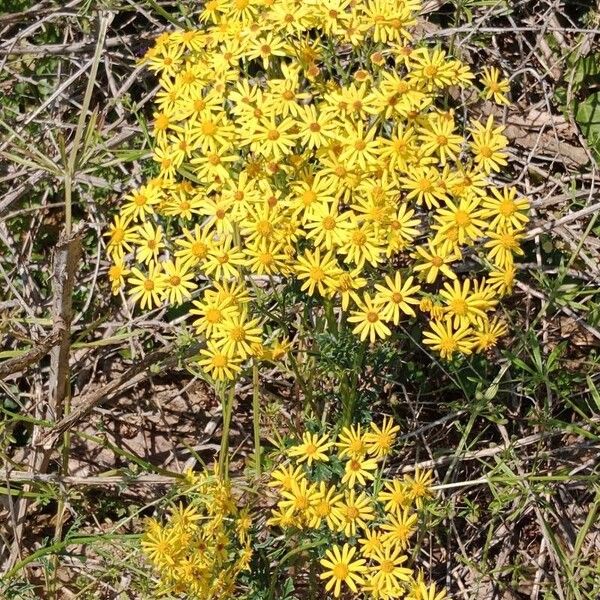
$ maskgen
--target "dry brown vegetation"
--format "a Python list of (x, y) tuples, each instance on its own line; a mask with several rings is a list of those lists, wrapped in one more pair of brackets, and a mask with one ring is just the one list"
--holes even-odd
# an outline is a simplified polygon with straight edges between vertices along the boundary
[[(197, 346), (182, 330), (184, 316), (164, 309), (135, 313), (120, 296), (111, 297), (102, 232), (122, 193), (149, 172), (147, 128), (155, 81), (136, 63), (157, 33), (193, 18), (196, 2), (47, 1), (4, 0), (0, 9), (0, 420), (0, 530), (1, 598), (150, 598), (149, 577), (141, 573), (129, 536), (183, 469), (211, 460), (220, 443), (220, 408), (208, 386), (184, 365)], [(505, 110), (490, 107), (506, 124), (512, 143), (511, 170), (520, 190), (534, 201), (533, 221), (516, 293), (505, 311), (513, 332), (500, 353), (453, 370), (422, 352), (400, 358), (401, 366), (385, 384), (374, 384), (373, 410), (393, 410), (402, 425), (404, 448), (390, 468), (403, 473), (420, 465), (433, 468), (440, 486), (439, 499), (421, 543), (424, 565), (458, 599), (597, 599), (600, 595), (600, 472), (598, 459), (600, 444), (600, 237), (598, 175), (600, 148), (600, 8), (588, 2), (548, 0), (426, 2), (419, 35), (449, 46), (474, 66), (495, 63), (511, 76), (514, 105)], [(266, 375), (262, 384), (265, 430), (293, 428), (298, 418), (297, 391), (291, 381), (271, 380)], [(241, 471), (251, 451), (250, 387), (239, 386), (231, 446)], [(369, 372), (360, 385), (371, 386)]]

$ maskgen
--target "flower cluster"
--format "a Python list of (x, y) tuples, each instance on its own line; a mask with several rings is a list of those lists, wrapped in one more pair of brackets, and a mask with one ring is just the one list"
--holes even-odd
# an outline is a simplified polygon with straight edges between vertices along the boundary
[[(107, 232), (113, 291), (118, 294), (127, 282), (129, 296), (144, 309), (193, 301), (196, 331), (208, 340), (202, 364), (215, 379), (233, 379), (247, 358), (262, 352), (265, 325), (252, 310), (258, 290), (274, 291), (289, 283), (329, 304), (363, 341), (386, 338), (407, 318), (424, 321), (423, 342), (443, 357), (491, 349), (507, 327), (493, 315), (500, 298), (511, 290), (529, 205), (511, 186), (498, 186), (491, 181), (507, 166), (507, 139), (493, 118), (468, 119), (459, 106), (458, 89), (476, 86), (470, 67), (437, 48), (412, 43), (410, 31), (420, 7), (419, 0), (209, 0), (200, 14), (201, 28), (162, 34), (144, 60), (160, 78), (153, 124), (153, 156), (159, 174), (124, 197), (119, 213)], [(482, 97), (506, 103), (507, 82), (493, 69), (484, 71)]]
[(418, 525), (418, 509), (422, 508), (424, 501), (432, 496), (430, 472), (416, 471), (414, 477), (405, 475), (402, 479), (383, 479), (381, 463), (391, 452), (399, 427), (386, 417), (381, 426), (372, 423), (365, 432), (360, 425), (344, 427), (335, 440), (327, 434), (305, 432), (300, 440), (286, 452), (290, 460), (273, 471), (270, 485), (278, 491), (279, 499), (269, 523), (286, 531), (311, 532), (320, 531), (331, 545), (320, 561), (322, 568), (321, 579), (326, 580), (325, 588), (337, 598), (345, 586), (360, 597), (387, 599), (405, 597), (411, 600), (441, 600), (446, 594), (426, 585), (421, 574), (416, 575), (407, 564), (411, 538)]
[(186, 503), (173, 504), (165, 523), (149, 518), (141, 543), (142, 549), (158, 572), (160, 579), (158, 594), (185, 593), (187, 598), (215, 599), (224, 600), (234, 597), (235, 586), (238, 574), (248, 568), (252, 555), (249, 533), (251, 519), (246, 511), (238, 509), (230, 485), (217, 475), (204, 472), (197, 474), (187, 472), (184, 492)]

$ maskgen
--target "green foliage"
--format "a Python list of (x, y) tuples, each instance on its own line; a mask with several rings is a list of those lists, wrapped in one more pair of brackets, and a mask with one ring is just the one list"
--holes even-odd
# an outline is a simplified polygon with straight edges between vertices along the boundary
[(579, 51), (575, 50), (567, 56), (566, 65), (566, 72), (563, 85), (556, 90), (556, 97), (565, 112), (572, 115), (579, 126), (597, 160), (600, 160), (600, 92), (597, 88), (600, 84), (600, 53), (594, 52), (585, 56), (580, 56)]
[(31, 7), (35, 2), (35, 0), (4, 0), (0, 8), (0, 15), (13, 13), (23, 11)]
[[(352, 415), (364, 425), (381, 412), (395, 415), (405, 444), (386, 466), (391, 472), (417, 461), (435, 461), (440, 493), (426, 509), (427, 528), (419, 540), (419, 552), (430, 554), (434, 576), (452, 581), (457, 568), (469, 568), (472, 597), (487, 597), (491, 586), (511, 598), (530, 591), (537, 572), (531, 562), (544, 557), (540, 599), (595, 600), (600, 597), (600, 566), (592, 545), (600, 508), (596, 449), (600, 441), (600, 357), (595, 336), (584, 327), (600, 329), (600, 295), (585, 253), (593, 262), (600, 229), (597, 221), (589, 229), (590, 249), (572, 248), (552, 229), (531, 242), (517, 278), (534, 292), (517, 291), (517, 301), (505, 309), (513, 337), (488, 354), (441, 363), (414, 344), (420, 332), (406, 328), (392, 342), (363, 347), (349, 331), (331, 322), (326, 308), (290, 285), (274, 306), (265, 292), (260, 312), (284, 323), (289, 306), (300, 304), (313, 313), (322, 308), (323, 317), (299, 334), (314, 341), (304, 352), (304, 362), (261, 387), (260, 409), (263, 450), (259, 466), (247, 447), (252, 432), (245, 429), (250, 408), (243, 388), (237, 400), (234, 428), (243, 435), (235, 455), (246, 457), (252, 497), (262, 498), (265, 472), (273, 467), (269, 449), (301, 420), (301, 398), (313, 397), (313, 405), (327, 410), (313, 414), (312, 428)], [(171, 400), (179, 395), (208, 405), (187, 416), (203, 425), (220, 419), (209, 400), (192, 394), (182, 359), (198, 340), (196, 334), (171, 331), (182, 311), (168, 312), (166, 329), (152, 329), (153, 314), (118, 325), (120, 301), (107, 292), (104, 261), (97, 264), (98, 233), (126, 180), (153, 177), (158, 167), (143, 159), (148, 150), (151, 110), (142, 100), (150, 88), (142, 79), (107, 107), (105, 71), (101, 67), (91, 107), (99, 107), (89, 119), (75, 185), (75, 220), (87, 225), (82, 263), (74, 298), (77, 320), (73, 335), (73, 395), (97, 389), (163, 342), (173, 335), (181, 362), (167, 373), (159, 364), (147, 370), (152, 385), (128, 383), (122, 396), (113, 395), (107, 404), (69, 432), (73, 445), (85, 445), (98, 458), (97, 473), (121, 479), (116, 487), (11, 479), (30, 467), (14, 457), (30, 451), (34, 426), (45, 432), (53, 423), (40, 420), (38, 409), (46, 403), (47, 358), (20, 377), (0, 383), (0, 460), (9, 471), (0, 491), (4, 507), (29, 501), (27, 528), (14, 574), (0, 582), (0, 597), (12, 600), (51, 598), (53, 581), (64, 581), (69, 593), (83, 600), (93, 600), (109, 592), (141, 600), (155, 599), (154, 582), (128, 534), (138, 530), (164, 494), (165, 486), (140, 486), (137, 477), (165, 473), (161, 459), (147, 455), (130, 440), (112, 444), (110, 426), (127, 420), (112, 409), (130, 397), (144, 420), (149, 406), (161, 411), (168, 429)], [(31, 304), (35, 319), (11, 311), (12, 296), (2, 277), (2, 361), (23, 354), (35, 344), (48, 326), (52, 293), (51, 256), (62, 226), (63, 178), (59, 149), (69, 147), (81, 104), (83, 76), (26, 126), (22, 125), (91, 54), (88, 48), (80, 53), (1, 56), (0, 80), (0, 146), (10, 137), (9, 127), (21, 135), (2, 148), (17, 157), (18, 180), (0, 178), (0, 204), (12, 187), (36, 173), (37, 151), (55, 161), (56, 173), (43, 166), (43, 178), (29, 185), (26, 194), (1, 217), (13, 247), (9, 247), (3, 230), (0, 246), (8, 280), (22, 296), (33, 286), (39, 298)], [(120, 0), (84, 0), (70, 16), (53, 15), (21, 43), (54, 44), (93, 38), (97, 7), (114, 11), (115, 23), (127, 22), (115, 35), (143, 40), (150, 30), (195, 13), (198, 2), (124, 2)], [(595, 47), (583, 57), (580, 50), (587, 33), (572, 33), (565, 46), (551, 45), (557, 59), (566, 58), (566, 68), (555, 95), (556, 104), (577, 124), (594, 152), (600, 157), (600, 54)], [(279, 536), (269, 534), (258, 541), (250, 570), (241, 577), (246, 600), (307, 600), (306, 583), (284, 571), (297, 560), (315, 555), (315, 548), (299, 547), (290, 557)], [(537, 204), (537, 225), (588, 206), (585, 177), (561, 164), (553, 171), (549, 174), (528, 173), (533, 200), (564, 192), (567, 199), (556, 205)], [(506, 26), (505, 16), (519, 9), (519, 4), (486, 0), (454, 0), (430, 18), (443, 26)], [(449, 40), (459, 51), (464, 38), (476, 66), (480, 58), (493, 57), (492, 36), (507, 64), (520, 64), (515, 33), (488, 34), (466, 28)], [(120, 90), (138, 58), (129, 40), (118, 48), (106, 48), (107, 64)], [(564, 6), (575, 13), (575, 27), (598, 27), (588, 2), (566, 1)], [(23, 11), (39, 3), (34, 0), (0, 0), (0, 15)], [(317, 480), (341, 475), (342, 464), (335, 459), (314, 469)], [(59, 453), (77, 462), (77, 453), (63, 445), (51, 462), (48, 476), (62, 477)], [(199, 464), (209, 460), (209, 451), (190, 446), (182, 450)], [(13, 523), (8, 517), (0, 533), (9, 550)], [(441, 563), (430, 550), (436, 546), (446, 549)], [(109, 455), (119, 467), (105, 467), (102, 456)], [(45, 2), (43, 8), (62, 9), (62, 2)], [(26, 20), (13, 30), (19, 34), (33, 23)], [(291, 338), (298, 333), (295, 322), (285, 331)], [(562, 332), (565, 319), (577, 334)], [(572, 532), (566, 536), (561, 525), (568, 519)], [(524, 160), (523, 148), (516, 149), (516, 162)], [(121, 137), (120, 146), (108, 146), (107, 141)], [(169, 403), (159, 394), (165, 388), (170, 392)], [(299, 375), (298, 390), (287, 385)], [(125, 116), (114, 117), (119, 104)], [(526, 158), (536, 167), (538, 156)], [(218, 442), (219, 426), (210, 442)], [(9, 341), (14, 332), (19, 346)]]

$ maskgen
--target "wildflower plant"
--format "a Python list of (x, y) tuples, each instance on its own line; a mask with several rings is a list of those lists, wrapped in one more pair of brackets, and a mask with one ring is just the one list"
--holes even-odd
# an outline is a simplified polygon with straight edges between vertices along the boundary
[[(116, 295), (123, 289), (142, 309), (186, 305), (196, 334), (207, 342), (197, 362), (214, 381), (234, 380), (251, 359), (276, 359), (300, 344), (297, 321), (304, 318), (310, 331), (311, 313), (326, 311), (331, 319), (367, 343), (398, 335), (404, 323), (420, 323), (423, 343), (443, 358), (487, 351), (507, 329), (495, 313), (500, 299), (511, 291), (529, 206), (513, 187), (498, 184), (507, 166), (507, 139), (495, 118), (468, 118), (455, 90), (478, 87), (470, 67), (441, 48), (414, 42), (410, 33), (421, 5), (418, 0), (210, 0), (203, 5), (198, 28), (161, 34), (143, 61), (159, 78), (152, 133), (157, 176), (128, 192), (107, 234), (112, 288)], [(508, 84), (494, 68), (484, 70), (480, 98), (507, 103)], [(286, 289), (298, 292), (292, 307)]]
[(444, 592), (426, 584), (421, 573), (414, 570), (414, 559), (411, 555), (411, 539), (419, 527), (420, 510), (433, 495), (431, 472), (417, 470), (414, 475), (389, 479), (384, 476), (384, 462), (392, 451), (399, 427), (386, 417), (380, 426), (373, 422), (365, 430), (359, 425), (345, 426), (336, 437), (328, 433), (312, 433), (307, 431), (286, 450), (287, 460), (272, 471), (270, 485), (277, 492), (277, 504), (268, 523), (281, 531), (290, 546), (298, 548), (316, 546), (318, 550), (309, 569), (320, 568), (319, 575), (328, 597), (338, 597), (345, 592), (352, 592), (354, 598), (375, 598), (382, 599), (405, 598), (416, 600), (433, 598), (440, 600), (445, 597)]
[(157, 595), (185, 594), (185, 598), (213, 599), (226, 600), (234, 597), (238, 575), (248, 569), (252, 555), (250, 536), (251, 518), (247, 511), (239, 509), (230, 484), (216, 472), (186, 473), (185, 482), (178, 494), (178, 501), (173, 501), (166, 519), (162, 522), (154, 518), (148, 519), (141, 543), (142, 550), (160, 576), (157, 591)]

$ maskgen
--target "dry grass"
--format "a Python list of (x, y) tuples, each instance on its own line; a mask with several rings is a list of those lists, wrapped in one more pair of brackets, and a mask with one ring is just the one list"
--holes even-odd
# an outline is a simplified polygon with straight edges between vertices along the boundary
[[(220, 412), (211, 391), (182, 365), (194, 348), (180, 334), (183, 316), (159, 310), (135, 314), (121, 297), (112, 298), (106, 279), (107, 263), (101, 234), (122, 193), (148, 173), (148, 121), (155, 83), (136, 63), (158, 31), (190, 20), (195, 2), (134, 2), (129, 0), (38, 2), (8, 0), (8, 12), (0, 13), (0, 307), (1, 320), (0, 405), (1, 506), (0, 561), (4, 575), (0, 596), (8, 598), (149, 598), (148, 581), (126, 546), (139, 519), (183, 470), (211, 457), (219, 445)], [(506, 122), (513, 145), (511, 169), (521, 191), (533, 199), (534, 219), (516, 295), (505, 311), (515, 333), (497, 361), (476, 361), (454, 372), (423, 354), (416, 356), (406, 379), (389, 381), (376, 406), (393, 408), (403, 425), (405, 447), (391, 469), (407, 472), (417, 464), (434, 468), (441, 493), (427, 533), (421, 541), (423, 564), (458, 598), (544, 598), (596, 600), (600, 595), (600, 489), (599, 452), (600, 240), (597, 149), (572, 114), (583, 93), (577, 86), (577, 62), (598, 53), (599, 11), (585, 16), (585, 3), (549, 1), (483, 2), (458, 0), (454, 3), (427, 2), (421, 35), (447, 44), (473, 64), (496, 63), (512, 76), (514, 107), (496, 113)], [(289, 427), (298, 408), (287, 384), (266, 379), (263, 392), (276, 409), (266, 414), (264, 427)], [(251, 430), (246, 418), (250, 392), (242, 387), (233, 429), (241, 468)]]

